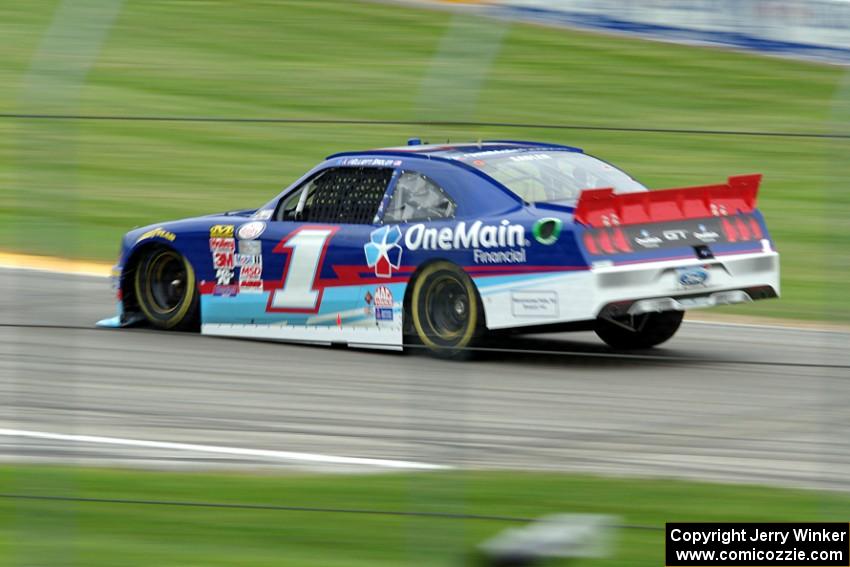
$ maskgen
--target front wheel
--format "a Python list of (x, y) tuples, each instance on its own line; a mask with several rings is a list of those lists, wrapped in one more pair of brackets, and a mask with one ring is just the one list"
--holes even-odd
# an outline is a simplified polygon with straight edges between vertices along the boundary
[(610, 346), (618, 350), (647, 349), (665, 342), (674, 336), (681, 324), (685, 313), (681, 311), (668, 311), (657, 313), (648, 313), (627, 318), (620, 322), (616, 322), (600, 319), (596, 324), (595, 331), (600, 338)]
[(147, 319), (153, 326), (163, 329), (196, 330), (198, 317), (198, 294), (193, 267), (186, 258), (176, 251), (168, 248), (157, 248), (147, 254), (139, 263), (135, 272), (134, 283), (135, 294), (140, 309)]
[(426, 267), (414, 281), (409, 310), (415, 336), (436, 355), (449, 358), (461, 358), (469, 354), (466, 348), (473, 346), (484, 330), (483, 314), (475, 287), (468, 275), (455, 265), (447, 262), (437, 262)]

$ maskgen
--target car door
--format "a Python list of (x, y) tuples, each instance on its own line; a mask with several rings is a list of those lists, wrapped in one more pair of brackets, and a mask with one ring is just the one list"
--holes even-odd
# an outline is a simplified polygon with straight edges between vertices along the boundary
[(240, 301), (244, 309), (243, 318), (248, 314), (255, 324), (282, 324), (307, 328), (354, 325), (360, 323), (364, 317), (360, 287), (362, 272), (368, 270), (363, 247), (369, 240), (380, 205), (394, 174), (394, 169), (383, 167), (329, 167), (318, 172), (282, 198), (270, 221), (253, 221), (240, 226), (236, 231), (238, 251), (236, 258)]

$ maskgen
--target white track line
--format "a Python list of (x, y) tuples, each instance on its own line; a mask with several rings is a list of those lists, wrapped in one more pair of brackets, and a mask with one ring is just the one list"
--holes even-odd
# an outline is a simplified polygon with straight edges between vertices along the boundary
[(692, 324), (713, 326), (736, 327), (745, 328), (764, 329), (780, 331), (791, 331), (798, 332), (802, 331), (816, 333), (848, 334), (848, 330), (829, 328), (820, 329), (807, 326), (774, 325), (762, 324), (718, 321), (696, 320), (690, 320), (686, 319), (685, 324)]
[(330, 464), (367, 466), (397, 469), (430, 470), (446, 470), (452, 467), (421, 462), (339, 456), (319, 454), (206, 445), (142, 440), (84, 435), (73, 435), (34, 431), (0, 428), (0, 436), (15, 437), (84, 443), (105, 444), (170, 450), (200, 452), (253, 457), (265, 459)]
[(19, 266), (11, 264), (7, 264), (0, 262), (0, 269), (25, 271), (45, 273), (60, 275), (105, 279), (109, 278), (109, 275), (93, 271), (73, 271), (44, 267)]

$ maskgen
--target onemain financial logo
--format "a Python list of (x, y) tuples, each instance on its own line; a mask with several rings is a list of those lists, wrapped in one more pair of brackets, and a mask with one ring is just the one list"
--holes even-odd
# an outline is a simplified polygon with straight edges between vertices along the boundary
[(525, 227), (519, 224), (513, 224), (505, 218), (498, 224), (486, 224), (480, 220), (469, 224), (462, 221), (453, 226), (446, 226), (439, 228), (429, 227), (421, 223), (412, 225), (404, 234), (404, 247), (411, 251), (422, 250), (440, 250), (444, 251), (461, 250), (473, 250), (474, 262), (483, 264), (496, 263), (524, 263), (526, 259), (526, 248), (531, 244), (526, 238)]
[(850, 528), (847, 523), (667, 523), (666, 528), (666, 567), (707, 567), (718, 566), (751, 567), (768, 567), (782, 565), (794, 565), (804, 567), (847, 567), (850, 563)]

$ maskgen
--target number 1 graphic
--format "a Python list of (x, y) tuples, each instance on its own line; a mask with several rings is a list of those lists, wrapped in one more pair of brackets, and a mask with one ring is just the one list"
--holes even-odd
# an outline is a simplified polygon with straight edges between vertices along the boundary
[(289, 254), (284, 270), (282, 287), (274, 291), (268, 306), (270, 311), (318, 312), (321, 291), (316, 288), (316, 284), (329, 240), (337, 230), (336, 228), (306, 228), (297, 230), (275, 248), (274, 252)]

